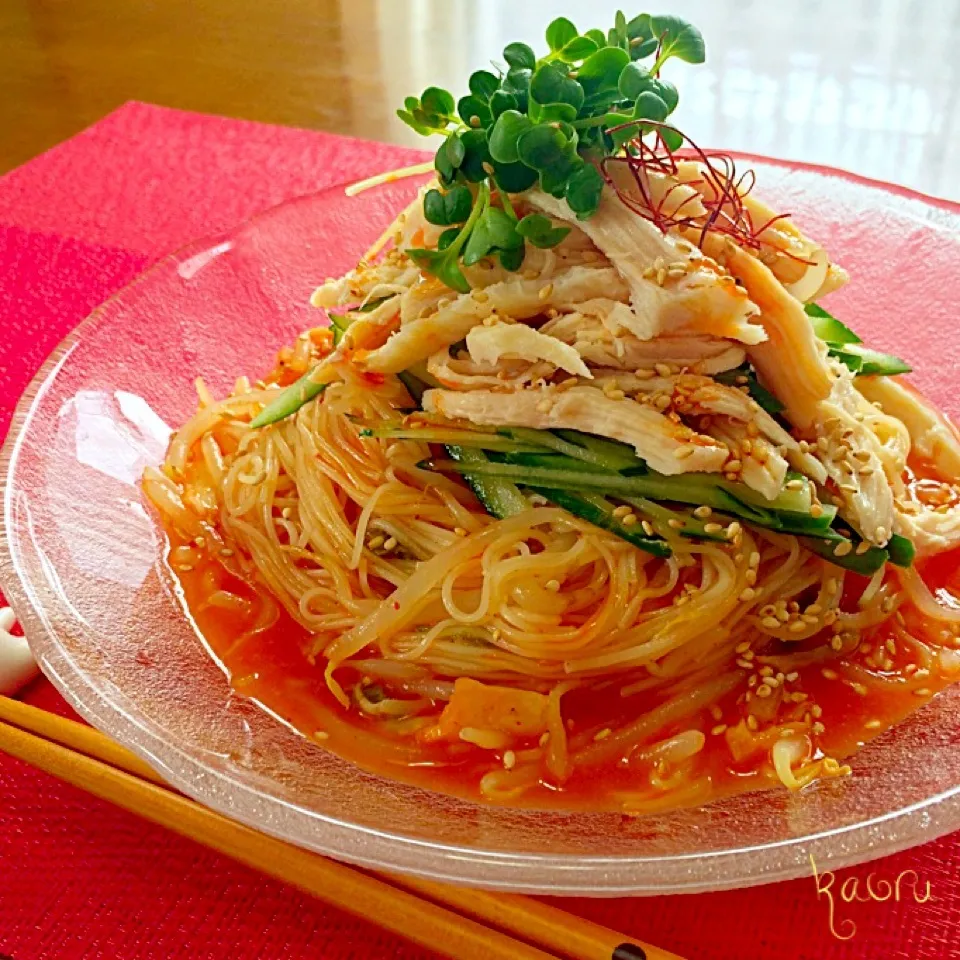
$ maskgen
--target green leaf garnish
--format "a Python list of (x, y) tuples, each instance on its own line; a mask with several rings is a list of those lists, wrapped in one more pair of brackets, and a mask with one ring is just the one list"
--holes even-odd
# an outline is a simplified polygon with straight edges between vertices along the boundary
[(532, 48), (525, 43), (517, 42), (509, 44), (503, 51), (504, 59), (510, 67), (529, 69), (532, 70), (536, 65), (537, 60), (536, 55)]
[[(469, 75), (468, 92), (457, 101), (444, 89), (430, 86), (418, 97), (408, 97), (397, 115), (422, 135), (441, 134), (444, 138), (434, 158), (441, 189), (424, 195), (424, 215), (429, 222), (446, 227), (465, 224), (455, 235), (448, 230), (442, 235), (443, 249), (411, 251), (416, 262), (460, 292), (468, 288), (459, 263), (472, 264), (486, 257), (497, 257), (506, 269), (516, 269), (523, 261), (525, 243), (546, 248), (560, 242), (565, 233), (544, 218), (518, 222), (510, 196), (535, 187), (565, 201), (581, 220), (593, 216), (600, 202), (605, 181), (598, 169), (605, 157), (620, 154), (630, 141), (654, 135), (656, 149), (673, 152), (685, 142), (683, 136), (666, 122), (680, 101), (677, 88), (659, 73), (671, 57), (697, 64), (705, 57), (703, 39), (696, 27), (677, 17), (640, 14), (629, 19), (619, 11), (609, 32), (594, 27), (581, 33), (570, 19), (558, 16), (546, 29), (547, 50), (541, 58), (526, 42), (512, 42), (504, 48), (505, 73), (478, 70)], [(849, 363), (873, 362), (850, 357)], [(486, 200), (478, 187), (487, 186)]]
[(546, 30), (546, 39), (551, 51), (557, 52), (561, 50), (569, 43), (578, 37), (578, 30), (568, 18), (560, 17), (551, 22)]
[(705, 62), (705, 44), (701, 33), (696, 27), (679, 17), (668, 15), (663, 16), (654, 16), (649, 18), (649, 28), (653, 37), (659, 41), (660, 52), (651, 70), (655, 75), (670, 57), (676, 57), (688, 63), (697, 64)]

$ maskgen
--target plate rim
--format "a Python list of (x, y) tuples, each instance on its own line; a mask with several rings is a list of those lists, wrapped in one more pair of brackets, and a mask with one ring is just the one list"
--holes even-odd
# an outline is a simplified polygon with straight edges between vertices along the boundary
[[(835, 869), (880, 858), (931, 841), (960, 827), (960, 785), (912, 804), (857, 823), (749, 847), (648, 857), (504, 852), (432, 842), (378, 830), (299, 809), (349, 842), (342, 845), (317, 843), (270, 825), (253, 815), (255, 806), (297, 806), (260, 793), (257, 789), (184, 753), (175, 743), (167, 742), (104, 697), (77, 672), (85, 703), (45, 657), (38, 658), (42, 672), (73, 709), (95, 728), (105, 709), (122, 725), (125, 736), (110, 734), (169, 779), (172, 786), (214, 810), (268, 834), (322, 854), (365, 867), (400, 871), (448, 883), (515, 892), (585, 896), (643, 896), (739, 889), (810, 875), (808, 865), (812, 856), (820, 869)], [(231, 227), (198, 237), (157, 258), (79, 321), (48, 354), (16, 402), (0, 452), (0, 488), (4, 505), (0, 514), (0, 585), (33, 650), (27, 619), (32, 629), (47, 632), (20, 576), (8, 530), (13, 527), (13, 491), (11, 482), (28, 428), (45, 393), (88, 329), (93, 328), (110, 304), (183, 256), (200, 253), (233, 238), (283, 209), (343, 190), (353, 181), (344, 181), (310, 193), (296, 195), (244, 218)], [(960, 216), (960, 203), (835, 167), (736, 151), (722, 152), (739, 160), (845, 180)], [(194, 769), (223, 780), (254, 802), (242, 813), (195, 788), (142, 743), (143, 736), (160, 745), (168, 755), (179, 754)], [(675, 879), (618, 884), (597, 875), (604, 870), (620, 872), (627, 865), (679, 866)], [(566, 871), (567, 880), (544, 885), (512, 878), (506, 872), (525, 865), (534, 872), (546, 863)], [(363, 854), (363, 844), (349, 841), (371, 836), (398, 852), (407, 853), (402, 867), (395, 860)], [(707, 858), (720, 865), (711, 880), (683, 881), (682, 864)], [(502, 877), (463, 876), (465, 860), (476, 866), (498, 865)], [(854, 852), (827, 846), (828, 842), (855, 837), (865, 840)], [(929, 814), (920, 838), (908, 828), (921, 810)], [(433, 865), (419, 866), (414, 860), (425, 849), (441, 855)], [(754, 863), (746, 874), (738, 867), (748, 853), (773, 861)], [(803, 857), (775, 860), (778, 850), (794, 847)], [(870, 842), (870, 833), (893, 824), (902, 825), (892, 835), (885, 832)]]

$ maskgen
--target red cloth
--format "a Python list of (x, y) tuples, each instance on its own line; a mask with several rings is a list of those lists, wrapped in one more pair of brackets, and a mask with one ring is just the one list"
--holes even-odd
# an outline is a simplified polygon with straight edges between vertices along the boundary
[[(267, 126), (130, 104), (70, 141), (0, 179), (0, 436), (6, 431), (15, 401), (45, 356), (76, 322), (160, 254), (287, 198), (415, 159), (410, 151), (313, 132)], [(428, 960), (424, 952), (191, 843), (177, 838), (0, 754), (0, 951), (18, 960), (170, 957), (196, 960), (397, 958)], [(690, 957), (723, 960), (842, 957), (923, 960), (960, 957), (960, 833), (907, 853), (840, 873), (835, 887), (837, 932), (849, 935), (848, 917), (857, 923), (856, 936), (843, 943), (830, 933), (827, 899), (818, 899), (812, 878), (719, 894), (641, 899), (561, 901), (565, 908)], [(841, 880), (873, 874), (891, 881), (910, 868), (931, 885), (933, 900), (915, 904), (908, 884), (900, 902), (847, 904), (840, 899)], [(60, 712), (68, 709), (45, 681), (37, 681), (25, 696), (34, 703)]]

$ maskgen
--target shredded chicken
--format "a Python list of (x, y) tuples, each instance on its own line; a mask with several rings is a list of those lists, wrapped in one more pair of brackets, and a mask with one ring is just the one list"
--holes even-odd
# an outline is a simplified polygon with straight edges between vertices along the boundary
[(424, 393), (423, 406), (427, 412), (487, 425), (528, 427), (540, 429), (575, 429), (631, 444), (639, 456), (660, 473), (671, 475), (688, 472), (717, 472), (722, 470), (729, 452), (723, 444), (665, 416), (649, 406), (627, 399), (612, 399), (594, 387), (578, 386), (566, 390), (534, 389), (509, 394), (481, 391), (464, 392), (433, 390)]
[(494, 367), (501, 358), (534, 362), (541, 361), (548, 363), (571, 374), (592, 379), (592, 374), (576, 350), (562, 341), (520, 323), (498, 323), (474, 327), (467, 335), (466, 344), (472, 360)]
[(358, 361), (368, 370), (383, 373), (396, 373), (465, 337), (474, 326), (497, 314), (515, 319), (528, 319), (545, 312), (554, 305), (574, 303), (600, 296), (616, 295), (621, 289), (625, 299), (626, 291), (613, 268), (572, 267), (561, 273), (546, 287), (539, 279), (529, 280), (515, 274), (509, 279), (456, 298), (440, 307), (437, 312), (403, 326), (380, 348)]
[[(881, 405), (882, 411), (908, 431), (910, 445), (915, 453), (946, 476), (960, 477), (960, 438), (953, 427), (934, 409), (905, 384), (889, 377), (865, 377), (858, 380), (856, 385), (859, 392), (872, 403)], [(954, 483), (949, 501), (939, 505), (925, 503), (917, 497), (915, 488), (905, 483), (900, 476), (896, 485), (897, 531), (912, 540), (918, 552), (922, 554), (940, 552), (960, 545), (960, 490)]]
[[(820, 245), (803, 234), (791, 219), (778, 213), (758, 199), (749, 189), (753, 182), (748, 180), (738, 185), (743, 210), (760, 244), (758, 256), (772, 271), (788, 292), (799, 300), (806, 302), (822, 297), (843, 285), (849, 277), (844, 270), (831, 262), (826, 252)], [(715, 205), (718, 198), (712, 178), (705, 175), (702, 161), (686, 160), (678, 164), (676, 178), (666, 178), (677, 185), (677, 189), (693, 189), (698, 197)], [(702, 213), (698, 212), (693, 202), (689, 200), (683, 208), (683, 215), (697, 218), (697, 224), (705, 223), (706, 211), (701, 204)], [(736, 215), (727, 202), (722, 209), (728, 216)]]
[(493, 367), (475, 362), (466, 351), (459, 351), (456, 357), (451, 357), (449, 349), (445, 348), (428, 358), (427, 372), (445, 387), (462, 390), (493, 388), (501, 391), (520, 388), (535, 381), (551, 377), (556, 369), (552, 364), (543, 362), (531, 363), (525, 361), (501, 360)]
[(611, 187), (605, 187), (599, 208), (589, 220), (578, 221), (566, 203), (538, 190), (531, 191), (526, 197), (530, 205), (549, 216), (572, 223), (588, 235), (629, 285), (632, 315), (621, 320), (639, 339), (650, 339), (664, 332), (702, 333), (753, 344), (761, 342), (765, 336), (762, 328), (751, 321), (758, 312), (744, 291), (709, 258), (704, 256), (693, 244), (664, 233), (622, 203)]
[(734, 369), (743, 363), (746, 355), (742, 347), (729, 341), (703, 336), (665, 336), (650, 340), (641, 340), (631, 335), (615, 335), (596, 312), (585, 315), (579, 311), (594, 311), (607, 301), (596, 300), (578, 305), (578, 312), (564, 314), (544, 324), (539, 330), (567, 343), (572, 344), (587, 362), (599, 366), (628, 370), (646, 369), (652, 372), (656, 363), (666, 364), (695, 373), (711, 375)]

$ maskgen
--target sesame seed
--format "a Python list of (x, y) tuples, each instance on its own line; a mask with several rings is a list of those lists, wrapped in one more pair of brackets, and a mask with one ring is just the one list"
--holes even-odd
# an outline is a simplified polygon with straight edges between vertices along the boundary
[(709, 522), (704, 525), (704, 532), (709, 535), (715, 535), (721, 533), (724, 529), (721, 524), (714, 522)]
[(654, 363), (654, 369), (660, 377), (668, 377), (672, 375), (673, 371), (671, 367), (664, 363)]
[(504, 753), (502, 761), (504, 768), (508, 770), (513, 769), (516, 764), (516, 753), (512, 750), (508, 750)]
[(538, 296), (539, 300), (544, 301), (550, 298), (554, 290), (554, 286), (552, 283), (548, 283), (539, 290)]
[(756, 596), (756, 591), (749, 587), (740, 592), (739, 599), (742, 602), (750, 602), (754, 600)]
[(798, 633), (806, 632), (809, 626), (809, 624), (800, 621), (796, 621), (790, 624), (789, 629), (791, 633)]
[(549, 742), (550, 738), (550, 733), (547, 731), (541, 735), (538, 742), (540, 747), (544, 747)]
[(688, 444), (674, 449), (674, 457), (677, 459), (686, 459), (692, 456), (696, 451), (696, 447), (692, 445)]
[(785, 483), (785, 488), (788, 490), (795, 491), (802, 490), (805, 484), (802, 480), (798, 479), (791, 479)]
[(220, 555), (226, 557), (230, 557), (234, 555), (234, 550), (230, 548), (222, 548), (220, 551)]
[(632, 512), (632, 508), (627, 505), (620, 505), (613, 510), (613, 516), (617, 518), (621, 518)]
[(929, 688), (924, 687), (913, 690), (914, 695), (920, 697), (928, 697), (932, 696), (932, 692)]
[(710, 731), (712, 735), (720, 735), (724, 733), (727, 729), (727, 724), (716, 724)]
[(766, 698), (771, 696), (773, 692), (772, 688), (767, 683), (763, 683), (758, 686), (756, 690), (756, 695), (761, 698)]
[(453, 532), (455, 536), (460, 537), (465, 537), (468, 535), (468, 531), (464, 528), (459, 526), (454, 528)]
[(636, 514), (631, 512), (624, 516), (622, 520), (622, 524), (627, 527), (636, 525), (639, 521), (639, 519)]
[(397, 547), (398, 543), (397, 539), (392, 536), (384, 542), (383, 546), (384, 550), (389, 552), (393, 550)]
[(780, 621), (775, 617), (770, 616), (762, 618), (761, 625), (768, 629), (776, 629), (780, 627)]
[(549, 579), (545, 584), (546, 589), (556, 593), (560, 590), (561, 586), (560, 582), (556, 579)]
[(699, 519), (708, 519), (712, 513), (712, 508), (706, 505), (701, 505), (693, 511), (695, 516)]
[(759, 727), (759, 723), (756, 717), (752, 714), (747, 716), (746, 722), (748, 727), (751, 731), (756, 731)]
[(823, 506), (818, 502), (813, 502), (810, 508), (810, 513), (812, 517), (817, 518), (821, 517), (823, 514)]
[(834, 548), (833, 553), (836, 557), (841, 557), (845, 556), (851, 552), (853, 548), (852, 543), (848, 540), (843, 540)]
[(739, 522), (733, 520), (726, 529), (725, 535), (728, 540), (733, 540), (742, 533), (742, 527)]
[(592, 738), (596, 741), (600, 741), (610, 736), (612, 732), (612, 729), (608, 727), (601, 730)]
[(647, 536), (655, 536), (655, 531), (652, 525), (649, 521), (644, 519), (641, 523), (642, 528)]
[(871, 729), (869, 730), (879, 729), (883, 727), (882, 721), (876, 719), (872, 719), (864, 724), (865, 729)]
[(728, 461), (724, 466), (724, 471), (736, 472), (742, 470), (742, 460), (735, 458)]
[(667, 521), (669, 526), (673, 529), (683, 529), (685, 525), (683, 521), (677, 518), (671, 518)]
[(821, 674), (825, 679), (830, 680), (834, 680), (838, 679), (839, 675), (837, 672), (830, 668), (822, 668)]

